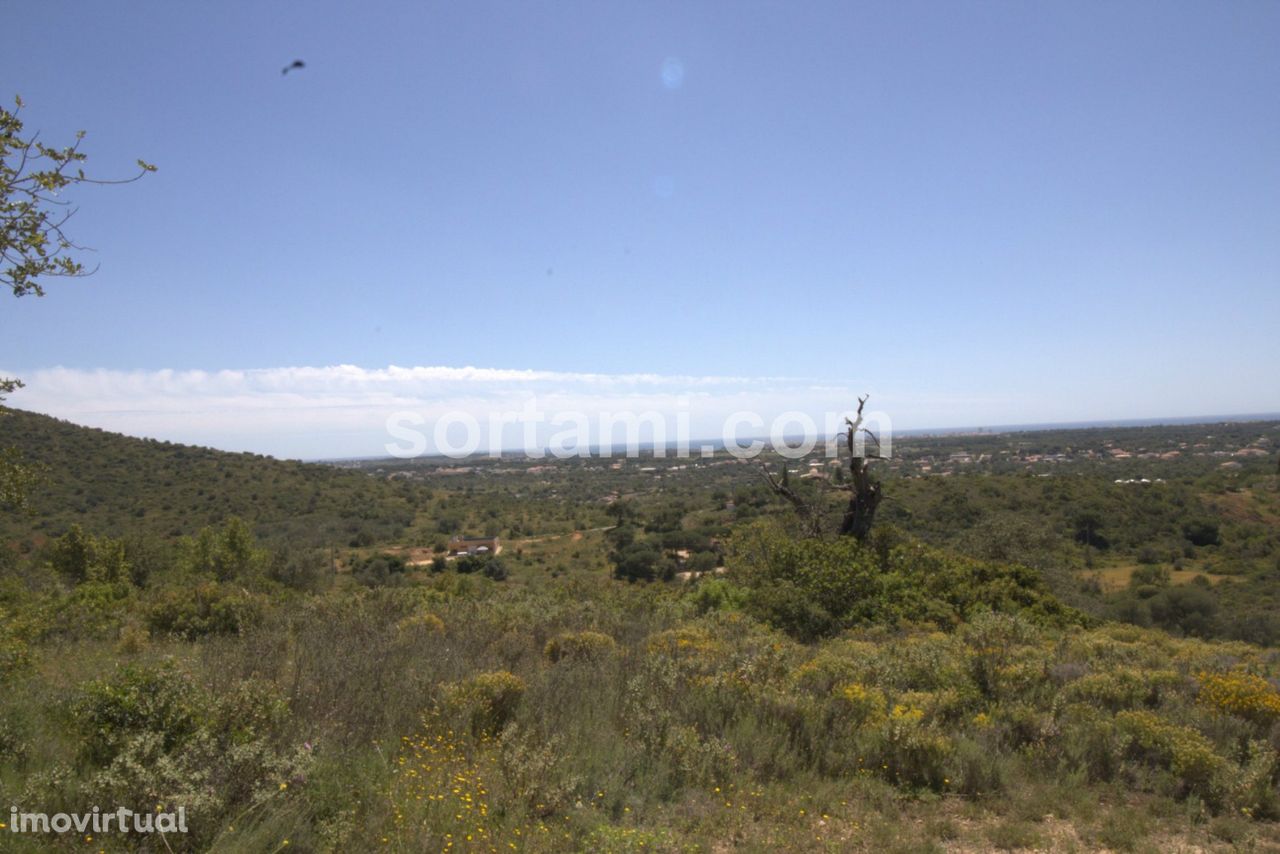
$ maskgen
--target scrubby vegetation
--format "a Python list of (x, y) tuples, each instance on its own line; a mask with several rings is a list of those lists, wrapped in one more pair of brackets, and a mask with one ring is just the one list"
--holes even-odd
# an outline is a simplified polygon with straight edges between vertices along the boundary
[[(195, 822), (191, 850), (273, 850), (287, 840), (299, 850), (366, 850), (388, 841), (405, 850), (449, 848), (544, 850), (739, 846), (878, 850), (891, 838), (905, 850), (957, 842), (980, 848), (1009, 836), (1042, 844), (1112, 845), (1127, 810), (1149, 818), (1132, 845), (1179, 837), (1209, 844), (1220, 821), (1243, 819), (1246, 835), (1268, 837), (1276, 812), (1277, 753), (1275, 655), (1252, 646), (1172, 638), (1158, 631), (1111, 625), (1088, 628), (1026, 612), (975, 611), (957, 625), (872, 620), (810, 644), (732, 607), (698, 612), (696, 591), (581, 582), (541, 591), (448, 573), (412, 587), (346, 590), (269, 603), (258, 622), (228, 636), (152, 630), (126, 647), (124, 637), (142, 603), (114, 599), (113, 619), (64, 646), (43, 644), (29, 621), (16, 639), (28, 652), (0, 706), (5, 739), (4, 792), (15, 804), (65, 807), (102, 802), (183, 804)], [(105, 841), (108, 850), (125, 850), (131, 841)]]
[[(1280, 659), (1275, 651), (1186, 625), (1174, 632), (1112, 621), (1101, 598), (1064, 604), (1060, 583), (1032, 531), (965, 545), (928, 526), (883, 525), (866, 541), (808, 537), (742, 466), (708, 467), (696, 480), (621, 472), (617, 482), (660, 487), (597, 504), (591, 484), (610, 482), (575, 460), (560, 480), (476, 473), (456, 482), (399, 484), (359, 471), (337, 473), (338, 488), (395, 502), (425, 496), (394, 537), (322, 547), (280, 535), (293, 524), (268, 512), (182, 517), (177, 529), (136, 528), (113, 508), (118, 496), (86, 485), (95, 512), (42, 522), (39, 537), (16, 537), (0, 562), (0, 801), (36, 811), (84, 811), (96, 804), (186, 808), (192, 833), (164, 840), (174, 851), (561, 850), (1159, 850), (1280, 845)], [(5, 837), (6, 850), (165, 850), (153, 836)], [(439, 525), (480, 532), (494, 507), (521, 508), (510, 523), (500, 514), (501, 554), (448, 558)], [(1153, 609), (1162, 594), (1198, 590), (1158, 563), (1138, 565), (1124, 589)], [(287, 464), (244, 459), (246, 477), (269, 480)], [(885, 508), (924, 487), (890, 479)], [(629, 571), (638, 544), (650, 558)]]
[(118, 531), (167, 537), (187, 536), (201, 527), (218, 524), (230, 516), (239, 517), (272, 537), (318, 546), (370, 544), (396, 538), (413, 519), (419, 503), (428, 497), (407, 481), (386, 482), (344, 469), (276, 460), (253, 454), (234, 454), (165, 442), (130, 438), (19, 410), (9, 410), (3, 425), (5, 442), (42, 473), (38, 488), (29, 492), (30, 513), (0, 516), (0, 534), (10, 539), (61, 533), (72, 523), (94, 532)]

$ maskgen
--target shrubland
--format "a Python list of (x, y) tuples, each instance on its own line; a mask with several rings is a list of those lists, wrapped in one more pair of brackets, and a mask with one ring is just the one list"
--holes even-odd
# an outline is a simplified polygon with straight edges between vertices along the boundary
[[(1227, 850), (1280, 844), (1280, 700), (1277, 651), (1202, 631), (1119, 624), (1087, 600), (1066, 602), (1049, 559), (1059, 541), (1048, 529), (987, 519), (956, 539), (910, 528), (893, 510), (867, 541), (807, 536), (738, 466), (707, 470), (723, 487), (625, 474), (635, 490), (603, 507), (591, 495), (599, 474), (574, 463), (561, 480), (510, 480), (481, 474), (440, 487), (345, 471), (338, 489), (419, 503), (399, 534), (338, 542), (288, 535), (294, 524), (272, 511), (181, 516), (161, 530), (131, 525), (88, 467), (75, 476), (93, 513), (62, 515), (0, 554), (0, 799), (24, 810), (83, 811), (104, 804), (187, 809), (193, 832), (183, 837), (3, 837), (8, 850), (200, 851), (561, 850)], [(446, 559), (439, 525), (478, 534), (497, 507), (521, 515), (498, 557)], [(1157, 562), (1133, 570), (1125, 593), (1154, 611), (1200, 590)], [(281, 469), (249, 460), (245, 472), (266, 483)], [(256, 487), (226, 478), (212, 481), (239, 495)]]
[[(1274, 839), (1280, 737), (1275, 653), (1245, 644), (1172, 637), (1159, 631), (1092, 621), (1052, 600), (1033, 572), (946, 554), (897, 533), (866, 544), (794, 540), (783, 523), (765, 521), (734, 534), (726, 574), (687, 585), (629, 584), (600, 573), (573, 574), (538, 585), (476, 573), (408, 571), (403, 584), (367, 586), (346, 577), (303, 591), (270, 578), (271, 559), (231, 521), (178, 547), (174, 566), (137, 587), (125, 571), (101, 578), (48, 568), (42, 584), (7, 582), (3, 599), (5, 693), (0, 702), (3, 798), (23, 808), (76, 810), (103, 801), (184, 805), (194, 822), (191, 836), (166, 841), (179, 850), (394, 850), (857, 850), (1019, 847), (1143, 849)], [(93, 842), (107, 851), (154, 847), (154, 841), (111, 836)], [(25, 850), (80, 849), (85, 842), (45, 838)], [(55, 547), (56, 555), (87, 539), (82, 533)]]

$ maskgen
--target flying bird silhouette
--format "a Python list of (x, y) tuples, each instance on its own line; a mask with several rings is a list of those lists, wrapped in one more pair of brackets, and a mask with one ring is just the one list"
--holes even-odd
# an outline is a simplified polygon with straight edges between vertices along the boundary
[(302, 60), (298, 59), (282, 69), (282, 75), (286, 75), (291, 69), (300, 69), (305, 68), (305, 64)]

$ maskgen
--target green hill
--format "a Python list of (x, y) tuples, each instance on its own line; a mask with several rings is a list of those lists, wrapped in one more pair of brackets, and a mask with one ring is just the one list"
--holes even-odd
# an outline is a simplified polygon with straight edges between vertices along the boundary
[(186, 535), (235, 515), (252, 524), (260, 536), (317, 544), (380, 541), (395, 538), (411, 521), (426, 492), (422, 487), (326, 465), (284, 461), (250, 453), (232, 453), (162, 441), (133, 438), (21, 410), (10, 410), (0, 421), (0, 447), (17, 447), (28, 462), (43, 467), (43, 478), (30, 497), (30, 513), (6, 513), (0, 521), (0, 536), (7, 540), (23, 540), (58, 535), (74, 523), (100, 534), (118, 536), (126, 532), (171, 537)]

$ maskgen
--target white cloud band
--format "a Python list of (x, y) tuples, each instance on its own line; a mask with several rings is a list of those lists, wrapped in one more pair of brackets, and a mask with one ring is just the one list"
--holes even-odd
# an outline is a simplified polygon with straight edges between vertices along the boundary
[(799, 408), (815, 413), (847, 410), (855, 397), (852, 388), (802, 379), (569, 372), (441, 366), (368, 368), (341, 365), (214, 371), (42, 369), (23, 375), (28, 387), (12, 395), (11, 404), (84, 424), (130, 434), (290, 457), (313, 458), (385, 454), (387, 417), (398, 412), (418, 412), (429, 422), (460, 411), (484, 421), (493, 413), (519, 411), (534, 397), (539, 408), (550, 413), (576, 412), (596, 422), (602, 412), (657, 412), (671, 418), (685, 412), (693, 439), (719, 436), (724, 417), (738, 411), (759, 412), (766, 421), (779, 413)]

